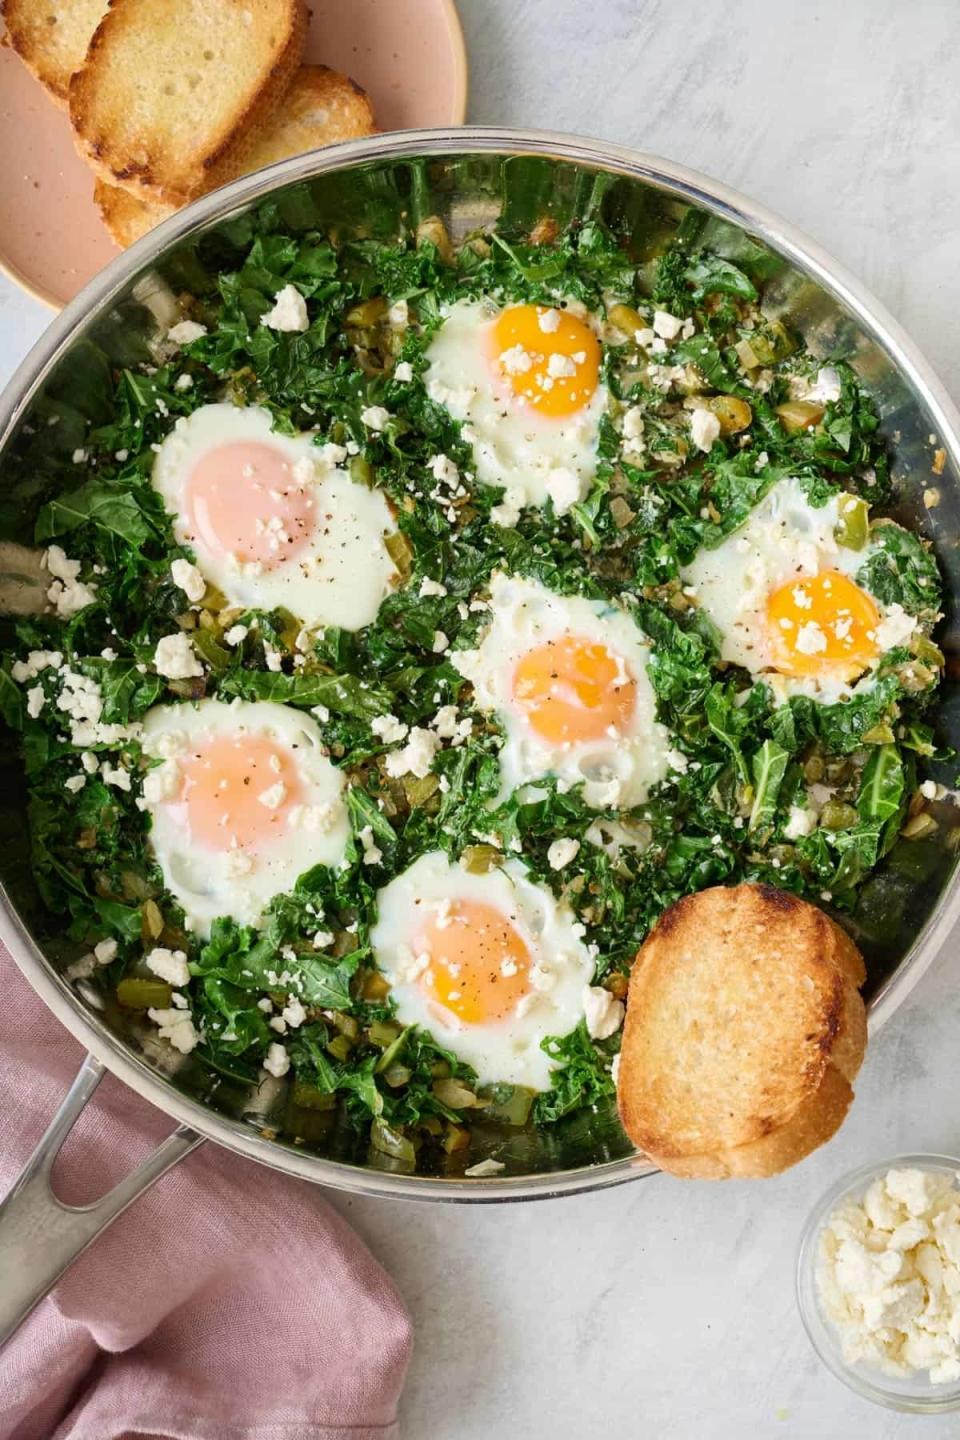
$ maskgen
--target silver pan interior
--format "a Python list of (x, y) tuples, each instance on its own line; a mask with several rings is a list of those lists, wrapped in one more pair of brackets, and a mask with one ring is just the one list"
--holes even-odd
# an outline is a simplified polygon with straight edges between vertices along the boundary
[[(745, 235), (765, 248), (768, 279), (764, 308), (789, 320), (816, 354), (847, 353), (877, 402), (893, 450), (901, 516), (933, 540), (947, 578), (948, 608), (941, 641), (948, 656), (948, 680), (939, 719), (942, 737), (960, 747), (960, 707), (957, 682), (960, 511), (958, 418), (938, 382), (894, 321), (817, 247), (761, 208), (690, 171), (616, 147), (551, 134), (469, 129), (449, 132), (414, 132), (357, 142), (282, 163), (219, 191), (164, 224), (110, 266), (63, 312), (25, 362), (0, 401), (0, 473), (10, 483), (11, 441), (49, 396), (79, 394), (92, 346), (114, 364), (134, 359), (161, 322), (168, 289), (188, 288), (195, 257), (215, 255), (219, 235), (239, 233), (251, 212), (266, 206), (293, 232), (332, 225), (341, 233), (393, 235), (413, 218), (439, 213), (455, 236), (497, 221), (506, 207), (524, 206), (531, 222), (550, 214), (561, 223), (590, 214), (616, 217), (638, 236), (668, 235), (691, 205), (707, 211), (732, 256)], [(595, 1188), (652, 1172), (632, 1150), (612, 1114), (578, 1115), (542, 1134), (518, 1133), (497, 1151), (508, 1167), (494, 1179), (468, 1181), (391, 1173), (362, 1155), (313, 1151), (273, 1138), (272, 1124), (278, 1101), (273, 1081), (254, 1093), (223, 1089), (194, 1058), (177, 1056), (134, 1022), (104, 1012), (58, 977), (58, 938), (30, 883), (22, 777), (11, 738), (0, 735), (0, 877), (3, 883), (0, 929), (19, 966), (59, 1020), (125, 1082), (184, 1124), (256, 1160), (316, 1181), (370, 1193), (432, 1199), (515, 1200)], [(945, 855), (912, 897), (898, 932), (880, 937), (870, 958), (869, 1001), (874, 1029), (893, 1013), (929, 965), (960, 911), (960, 896)], [(936, 448), (946, 450), (939, 507), (928, 512), (922, 498)], [(29, 556), (22, 566), (6, 564), (14, 597), (30, 608)]]

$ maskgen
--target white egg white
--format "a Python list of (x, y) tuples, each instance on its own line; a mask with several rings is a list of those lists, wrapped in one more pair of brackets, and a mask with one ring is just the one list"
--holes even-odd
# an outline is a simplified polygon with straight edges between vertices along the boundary
[[(656, 718), (655, 695), (647, 673), (651, 647), (630, 614), (619, 606), (582, 597), (561, 596), (532, 580), (498, 573), (492, 579), (490, 593), (490, 625), (476, 650), (451, 651), (449, 659), (473, 685), (475, 702), (481, 710), (497, 714), (506, 734), (500, 754), (502, 798), (520, 786), (553, 775), (570, 786), (583, 781), (586, 802), (598, 808), (628, 808), (644, 803), (652, 786), (665, 777), (676, 759), (669, 732)], [(594, 740), (552, 746), (533, 729), (514, 698), (514, 671), (526, 653), (567, 634), (605, 647), (637, 687), (633, 715), (623, 731)]]
[[(321, 732), (311, 716), (274, 702), (206, 701), (153, 707), (143, 719), (142, 746), (147, 758), (161, 761), (146, 773), (141, 806), (151, 818), (150, 840), (167, 887), (178, 900), (193, 930), (202, 937), (208, 936), (213, 919), (227, 915), (244, 924), (256, 924), (266, 903), (275, 895), (291, 891), (300, 875), (317, 863), (333, 867), (343, 862), (349, 831), (342, 773), (327, 758)], [(191, 834), (180, 801), (184, 792), (180, 764), (203, 741), (244, 736), (265, 738), (293, 754), (303, 802), (292, 808), (282, 832), (255, 849), (232, 837), (226, 825), (227, 848), (214, 851)]]
[[(833, 496), (822, 508), (811, 505), (798, 479), (786, 478), (776, 483), (743, 524), (713, 549), (702, 548), (680, 575), (685, 586), (716, 628), (721, 640), (721, 658), (767, 680), (778, 701), (803, 693), (830, 703), (873, 684), (871, 672), (855, 683), (847, 683), (835, 674), (792, 676), (775, 673), (766, 613), (767, 597), (782, 585), (832, 569), (854, 579), (874, 548), (869, 541), (859, 551), (839, 544), (835, 533), (840, 522), (840, 496)], [(873, 596), (882, 619), (876, 636), (880, 655), (907, 641), (916, 623), (899, 605), (886, 606)]]
[[(160, 446), (153, 466), (153, 484), (165, 500), (178, 542), (192, 548), (202, 575), (223, 592), (230, 605), (248, 608), (286, 608), (307, 627), (335, 626), (354, 631), (373, 622), (381, 603), (398, 577), (385, 542), (397, 529), (386, 497), (378, 490), (353, 482), (348, 474), (330, 461), (330, 449), (313, 444), (310, 434), (286, 436), (273, 430), (270, 413), (261, 407), (217, 403), (203, 406), (179, 420)], [(310, 543), (283, 562), (270, 567), (215, 550), (191, 529), (185, 495), (189, 475), (202, 456), (219, 447), (245, 442), (271, 446), (289, 467), (292, 482), (310, 487), (315, 527)]]
[(558, 515), (583, 498), (596, 471), (599, 422), (607, 407), (607, 390), (600, 384), (584, 409), (568, 417), (545, 416), (517, 397), (508, 381), (495, 375), (489, 361), (490, 332), (500, 311), (488, 302), (463, 300), (449, 307), (428, 349), (429, 368), (425, 377), (429, 395), (463, 423), (463, 437), (471, 445), (478, 479), (484, 483), (505, 488), (503, 503), (492, 512), (495, 523), (514, 524), (522, 507), (543, 507), (550, 498)]
[[(470, 873), (439, 852), (427, 853), (378, 893), (378, 919), (369, 936), (376, 963), (389, 981), (401, 1024), (417, 1024), (431, 1033), (439, 1043), (476, 1069), (481, 1084), (508, 1083), (540, 1090), (549, 1089), (556, 1064), (540, 1047), (545, 1037), (570, 1033), (583, 1017), (583, 993), (593, 974), (594, 960), (581, 938), (583, 928), (548, 889), (530, 880), (522, 863), (512, 860), (484, 874)], [(511, 1015), (496, 1023), (466, 1024), (444, 1007), (431, 1005), (417, 981), (425, 962), (412, 948), (413, 936), (427, 908), (440, 914), (457, 900), (483, 903), (498, 911), (518, 931), (534, 961), (531, 988)]]

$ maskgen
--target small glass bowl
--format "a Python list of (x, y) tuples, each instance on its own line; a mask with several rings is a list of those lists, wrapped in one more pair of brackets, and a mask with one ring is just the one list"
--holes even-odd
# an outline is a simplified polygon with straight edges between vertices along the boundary
[(960, 1408), (960, 1382), (934, 1384), (923, 1371), (907, 1377), (888, 1376), (874, 1367), (863, 1363), (850, 1364), (844, 1357), (839, 1335), (833, 1323), (823, 1314), (816, 1279), (820, 1236), (828, 1218), (841, 1203), (848, 1200), (861, 1200), (871, 1183), (891, 1170), (913, 1168), (947, 1174), (960, 1186), (960, 1159), (940, 1154), (905, 1154), (861, 1168), (845, 1176), (824, 1195), (811, 1214), (802, 1233), (797, 1266), (797, 1295), (800, 1314), (809, 1339), (820, 1360), (843, 1382), (868, 1400), (891, 1409), (915, 1413), (940, 1413)]

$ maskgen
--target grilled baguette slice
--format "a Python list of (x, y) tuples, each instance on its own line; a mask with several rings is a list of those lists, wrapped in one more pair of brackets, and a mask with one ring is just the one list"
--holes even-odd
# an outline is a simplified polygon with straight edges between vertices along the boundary
[(863, 960), (849, 936), (813, 905), (770, 886), (746, 884), (731, 888), (716, 887), (685, 898), (665, 912), (639, 952), (631, 976), (618, 1079), (618, 1099), (622, 1122), (632, 1141), (663, 1169), (688, 1178), (767, 1177), (797, 1162), (836, 1133), (847, 1112), (866, 1045), (865, 1009), (858, 989), (866, 978)]
[(106, 181), (130, 188), (135, 194), (177, 205), (241, 172), (256, 131), (271, 117), (289, 86), (302, 57), (307, 14), (303, 0), (115, 0), (91, 38), (84, 65), (70, 81), (69, 107), (79, 151)]
[(82, 65), (91, 39), (108, 6), (108, 0), (3, 0), (1, 11), (7, 27), (6, 41), (59, 104), (66, 106), (71, 77)]
[[(276, 112), (255, 137), (245, 159), (244, 171), (253, 171), (281, 159), (350, 138), (371, 134), (375, 128), (371, 104), (365, 92), (346, 76), (323, 66), (301, 66)], [(160, 202), (144, 201), (126, 190), (98, 179), (95, 186), (95, 198), (108, 231), (119, 246), (127, 247), (174, 212), (177, 207)]]

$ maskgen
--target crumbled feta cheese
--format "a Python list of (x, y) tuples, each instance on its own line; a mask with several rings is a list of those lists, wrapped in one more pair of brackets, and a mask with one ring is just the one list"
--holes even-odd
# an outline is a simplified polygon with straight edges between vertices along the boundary
[[(179, 392), (184, 392), (192, 388), (194, 383), (193, 378), (189, 373), (183, 373), (179, 375), (174, 383), (174, 389)], [(121, 452), (117, 452), (117, 459), (121, 458)], [(123, 452), (123, 459), (126, 459), (126, 452)]]
[(518, 487), (510, 487), (505, 490), (501, 503), (491, 509), (490, 516), (492, 523), (503, 528), (512, 528), (517, 525), (524, 502), (524, 492)]
[(465, 1169), (464, 1175), (473, 1178), (480, 1178), (492, 1176), (498, 1174), (504, 1170), (505, 1166), (503, 1162), (489, 1158)]
[(86, 776), (82, 774), (78, 774), (68, 778), (64, 783), (67, 791), (71, 793), (76, 793), (83, 789), (86, 783)]
[(583, 1009), (589, 1035), (595, 1039), (605, 1039), (614, 1034), (620, 1026), (624, 1018), (625, 1008), (622, 1002), (618, 1000), (607, 990), (600, 986), (585, 986), (582, 993)]
[(278, 332), (305, 332), (309, 327), (309, 319), (305, 299), (293, 284), (288, 284), (276, 293), (274, 307), (261, 316), (261, 324)]
[(179, 1008), (161, 1009), (150, 1008), (147, 1013), (149, 1018), (158, 1026), (160, 1039), (167, 1039), (173, 1047), (184, 1054), (190, 1053), (198, 1043), (199, 1035), (189, 1013)]
[(429, 730), (415, 726), (410, 732), (408, 741), (404, 748), (387, 754), (385, 765), (387, 773), (391, 778), (398, 778), (407, 774), (412, 774), (417, 778), (423, 778), (429, 773), (440, 744), (439, 738)]
[(456, 706), (451, 704), (442, 707), (438, 710), (431, 723), (430, 727), (440, 739), (451, 739), (455, 744), (460, 743), (471, 735), (473, 727), (473, 721), (468, 717), (461, 719)]
[(541, 331), (547, 334), (554, 333), (560, 328), (561, 318), (559, 311), (553, 308), (543, 310), (538, 309), (538, 326)]
[(566, 513), (580, 498), (580, 479), (574, 471), (565, 467), (554, 467), (548, 471), (545, 481), (545, 488), (553, 503), (555, 512), (559, 515)]
[(923, 781), (920, 786), (920, 792), (924, 798), (931, 800), (937, 799), (937, 785), (935, 781), (927, 779)]
[(632, 406), (624, 412), (622, 419), (622, 434), (625, 441), (631, 443), (628, 448), (637, 448), (636, 442), (642, 441), (644, 430), (644, 419), (642, 409), (638, 406)]
[(825, 635), (820, 625), (815, 621), (810, 621), (802, 625), (797, 632), (795, 643), (795, 648), (799, 653), (811, 656), (826, 651), (828, 643)]
[(358, 836), (363, 852), (363, 863), (367, 865), (379, 864), (383, 857), (382, 852), (375, 843), (372, 826), (365, 826), (359, 832)]
[(282, 668), (283, 655), (280, 649), (271, 644), (269, 641), (264, 640), (263, 645), (265, 661), (268, 670), (272, 672), (280, 672)]
[(447, 650), (449, 643), (447, 635), (441, 630), (435, 630), (432, 645), (432, 649), (434, 653), (441, 654)]
[(179, 322), (169, 329), (167, 333), (167, 339), (176, 345), (180, 346), (189, 344), (207, 334), (207, 328), (202, 324), (188, 319)]
[(824, 1312), (838, 1330), (845, 1358), (851, 1363), (863, 1362), (884, 1372), (903, 1377), (925, 1370), (934, 1384), (960, 1380), (960, 1195), (950, 1175), (916, 1169), (891, 1170), (871, 1184), (861, 1201), (843, 1201), (827, 1220), (820, 1237), (815, 1278)]
[(105, 762), (101, 768), (101, 777), (105, 783), (126, 792), (131, 791), (131, 777), (130, 772), (121, 766), (113, 767)]
[(392, 417), (389, 411), (381, 406), (372, 406), (364, 409), (361, 413), (361, 421), (370, 430), (378, 433), (383, 431)]
[(176, 988), (181, 989), (187, 986), (190, 980), (190, 970), (185, 952), (164, 947), (154, 947), (145, 957), (145, 964), (150, 971)]
[(95, 601), (97, 588), (79, 581), (81, 561), (70, 560), (60, 546), (50, 545), (44, 553), (43, 564), (54, 578), (46, 593), (49, 600), (60, 617), (68, 618)]
[(94, 957), (97, 965), (102, 966), (108, 965), (115, 959), (118, 952), (118, 943), (115, 939), (110, 938), (98, 941), (94, 947)]
[(154, 657), (154, 666), (159, 675), (172, 679), (200, 677), (204, 672), (203, 667), (195, 653), (189, 635), (182, 630), (162, 638), (157, 644)]
[(428, 463), (428, 468), (433, 476), (439, 483), (449, 488), (455, 487), (459, 482), (460, 477), (458, 468), (455, 463), (442, 453), (433, 456)]
[(87, 979), (93, 974), (96, 967), (96, 962), (93, 954), (88, 953), (80, 957), (66, 968), (64, 972), (64, 977), (69, 983)]
[(555, 379), (576, 377), (577, 367), (572, 357), (553, 352), (548, 358), (547, 371), (549, 377)]
[(269, 1045), (263, 1067), (268, 1073), (277, 1078), (281, 1078), (289, 1072), (290, 1062), (287, 1051), (281, 1044), (274, 1042)]
[(258, 795), (259, 803), (269, 809), (277, 809), (283, 802), (286, 797), (286, 788), (282, 781), (278, 781), (273, 785)]
[(408, 383), (412, 381), (413, 377), (413, 369), (411, 363), (407, 361), (401, 361), (395, 366), (393, 374), (393, 379), (400, 383)]
[(817, 825), (817, 811), (811, 808), (794, 805), (790, 807), (787, 823), (784, 829), (784, 837), (789, 840), (794, 840), (811, 834)]
[(198, 567), (184, 558), (176, 558), (171, 565), (171, 577), (174, 584), (184, 592), (188, 600), (193, 604), (200, 602), (206, 591), (206, 582)]
[(699, 407), (691, 411), (690, 418), (691, 436), (696, 447), (703, 453), (709, 453), (720, 434), (720, 425), (717, 416), (704, 407)]
[(376, 736), (388, 744), (398, 742), (404, 739), (408, 732), (408, 726), (392, 714), (381, 715), (371, 720), (371, 729)]
[(58, 651), (48, 651), (34, 650), (29, 653), (25, 661), (15, 661), (11, 668), (11, 676), (16, 683), (21, 684), (34, 678), (48, 668), (61, 669), (63, 662), (63, 654)]
[(567, 837), (555, 840), (547, 850), (547, 860), (551, 869), (558, 871), (562, 869), (574, 859), (580, 850), (580, 841)]
[(887, 607), (884, 615), (875, 632), (876, 643), (882, 652), (886, 652), (904, 644), (910, 639), (917, 627), (916, 617), (907, 613), (899, 603), (895, 602)]
[(527, 373), (533, 367), (533, 358), (525, 348), (519, 343), (500, 353), (499, 358), (500, 365), (506, 374), (515, 376)]
[(284, 1020), (290, 1028), (299, 1028), (307, 1018), (307, 1012), (301, 1001), (296, 996), (290, 996), (281, 1013)]
[(235, 624), (226, 631), (223, 638), (228, 646), (234, 647), (242, 643), (250, 631), (248, 626), (241, 624)]
[(46, 702), (46, 697), (42, 686), (36, 685), (27, 691), (26, 699), (27, 703), (26, 707), (29, 718), (38, 718)]
[(667, 749), (666, 756), (667, 763), (671, 770), (679, 774), (685, 774), (689, 767), (689, 761), (686, 755), (678, 750), (674, 749)]
[(443, 584), (434, 580), (429, 577), (425, 577), (421, 583), (419, 594), (422, 598), (434, 596), (440, 597), (444, 597), (448, 594), (447, 587)]
[(653, 319), (653, 329), (656, 335), (668, 341), (674, 340), (680, 332), (684, 323), (682, 319), (662, 310), (656, 310)]

